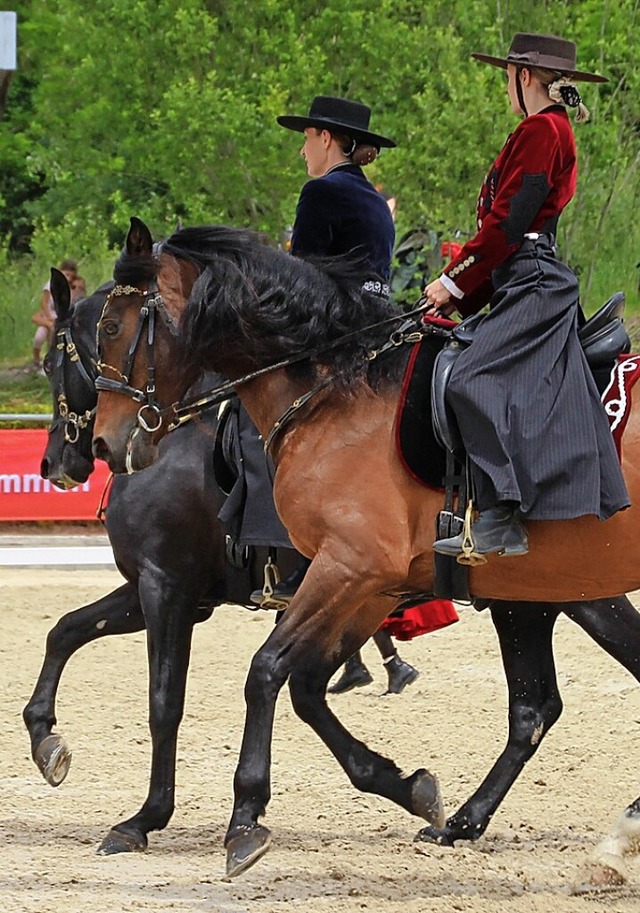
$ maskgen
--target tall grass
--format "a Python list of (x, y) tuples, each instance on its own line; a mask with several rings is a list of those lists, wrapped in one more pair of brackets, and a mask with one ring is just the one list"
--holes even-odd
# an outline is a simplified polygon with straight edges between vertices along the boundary
[(606, 238), (599, 247), (593, 246), (590, 251), (579, 252), (575, 262), (571, 262), (579, 280), (582, 305), (587, 315), (591, 315), (614, 294), (619, 291), (624, 291), (626, 298), (626, 316), (640, 315), (640, 295), (638, 291), (640, 272), (636, 265), (640, 259), (640, 239), (638, 231), (630, 227), (627, 233), (619, 232), (617, 237)]
[[(582, 302), (586, 312), (590, 315), (615, 292), (624, 291), (627, 301), (626, 313), (629, 317), (640, 313), (640, 298), (638, 291), (640, 272), (637, 265), (640, 260), (640, 223), (637, 218), (637, 209), (640, 202), (640, 189), (634, 177), (636, 166), (640, 159), (640, 154), (602, 198), (600, 205), (600, 214), (586, 217), (587, 208), (581, 209), (580, 200), (574, 202), (577, 209), (572, 215), (573, 225), (569, 230), (574, 236), (569, 261), (579, 277)], [(588, 211), (593, 213), (595, 209), (592, 205)]]

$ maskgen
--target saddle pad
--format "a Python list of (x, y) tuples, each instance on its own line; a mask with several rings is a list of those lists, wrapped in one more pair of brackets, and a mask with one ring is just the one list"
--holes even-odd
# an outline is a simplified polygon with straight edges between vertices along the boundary
[(602, 401), (609, 420), (619, 458), (621, 458), (622, 450), (622, 437), (629, 415), (631, 403), (631, 391), (640, 375), (640, 355), (621, 355), (613, 369), (609, 383), (602, 396)]
[(422, 341), (414, 345), (409, 358), (402, 386), (396, 414), (395, 430), (396, 446), (400, 460), (406, 470), (415, 480), (429, 488), (442, 490), (446, 467), (446, 453), (436, 439), (433, 429), (431, 399), (431, 390), (434, 362), (446, 339), (438, 336), (426, 336)]

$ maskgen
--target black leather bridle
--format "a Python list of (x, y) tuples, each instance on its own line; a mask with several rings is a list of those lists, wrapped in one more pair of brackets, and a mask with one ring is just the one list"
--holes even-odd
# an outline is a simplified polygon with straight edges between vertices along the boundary
[[(96, 338), (99, 356), (97, 367), (98, 375), (95, 381), (95, 389), (99, 392), (114, 392), (126, 395), (141, 405), (137, 415), (137, 423), (145, 431), (152, 433), (159, 430), (163, 422), (163, 411), (156, 397), (155, 372), (155, 354), (154, 345), (158, 310), (163, 315), (166, 323), (173, 335), (177, 335), (177, 327), (166, 310), (155, 281), (150, 289), (144, 290), (128, 285), (116, 285), (106, 298), (101, 316), (97, 325)], [(100, 357), (99, 338), (100, 327), (111, 298), (135, 294), (142, 296), (144, 300), (139, 312), (137, 325), (122, 370), (103, 362)], [(131, 386), (130, 380), (137, 350), (146, 328), (147, 375), (144, 389)], [(105, 368), (120, 376), (120, 380), (103, 377)]]
[(50, 436), (60, 425), (64, 424), (64, 441), (72, 445), (77, 443), (81, 432), (89, 427), (95, 415), (96, 407), (79, 414), (69, 408), (65, 378), (65, 370), (67, 366), (77, 372), (93, 398), (95, 389), (96, 368), (92, 360), (89, 367), (85, 367), (73, 337), (71, 327), (72, 317), (71, 315), (62, 322), (58, 321), (55, 345), (55, 375), (58, 379), (57, 390), (55, 394), (58, 414), (51, 423), (48, 432)]

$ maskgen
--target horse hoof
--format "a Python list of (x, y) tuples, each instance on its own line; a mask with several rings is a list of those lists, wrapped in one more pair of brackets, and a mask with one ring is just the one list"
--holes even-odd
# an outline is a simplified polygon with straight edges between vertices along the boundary
[(226, 873), (228, 877), (235, 877), (248, 869), (266, 853), (271, 843), (271, 832), (265, 827), (261, 825), (255, 825), (249, 828), (241, 830), (237, 835), (228, 840), (226, 844), (227, 852)]
[(613, 856), (607, 859), (602, 857), (595, 861), (591, 862), (572, 887), (572, 894), (576, 895), (594, 893), (600, 893), (614, 890), (627, 883), (628, 877), (625, 865), (621, 857)]
[(425, 827), (418, 832), (414, 839), (414, 842), (425, 842), (440, 846), (453, 847), (454, 845), (454, 841), (446, 832), (435, 827)]
[(143, 852), (147, 849), (148, 843), (146, 836), (140, 832), (126, 832), (113, 828), (109, 832), (100, 845), (96, 852), (99, 855), (111, 855), (122, 853)]
[(67, 776), (71, 762), (72, 754), (63, 738), (56, 734), (50, 734), (38, 746), (34, 755), (34, 761), (47, 782), (54, 787), (59, 786)]
[(414, 814), (424, 819), (436, 828), (442, 828), (445, 823), (445, 815), (438, 778), (426, 770), (416, 772), (411, 796)]

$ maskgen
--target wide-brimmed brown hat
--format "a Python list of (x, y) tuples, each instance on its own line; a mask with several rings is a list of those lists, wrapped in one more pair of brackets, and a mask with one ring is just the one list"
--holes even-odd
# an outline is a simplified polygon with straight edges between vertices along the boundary
[(478, 53), (470, 55), (476, 60), (506, 69), (509, 63), (519, 66), (536, 67), (557, 71), (578, 81), (595, 82), (608, 82), (607, 78), (596, 74), (578, 71), (576, 67), (576, 56), (577, 48), (575, 43), (556, 36), (531, 33), (516, 33), (513, 39), (506, 58), (496, 57)]
[(339, 97), (318, 96), (313, 99), (308, 115), (297, 116), (289, 115), (277, 117), (277, 123), (286, 128), (300, 132), (311, 126), (345, 133), (360, 142), (369, 143), (374, 146), (392, 148), (397, 145), (394, 140), (372, 132), (369, 129), (371, 110), (367, 105)]

